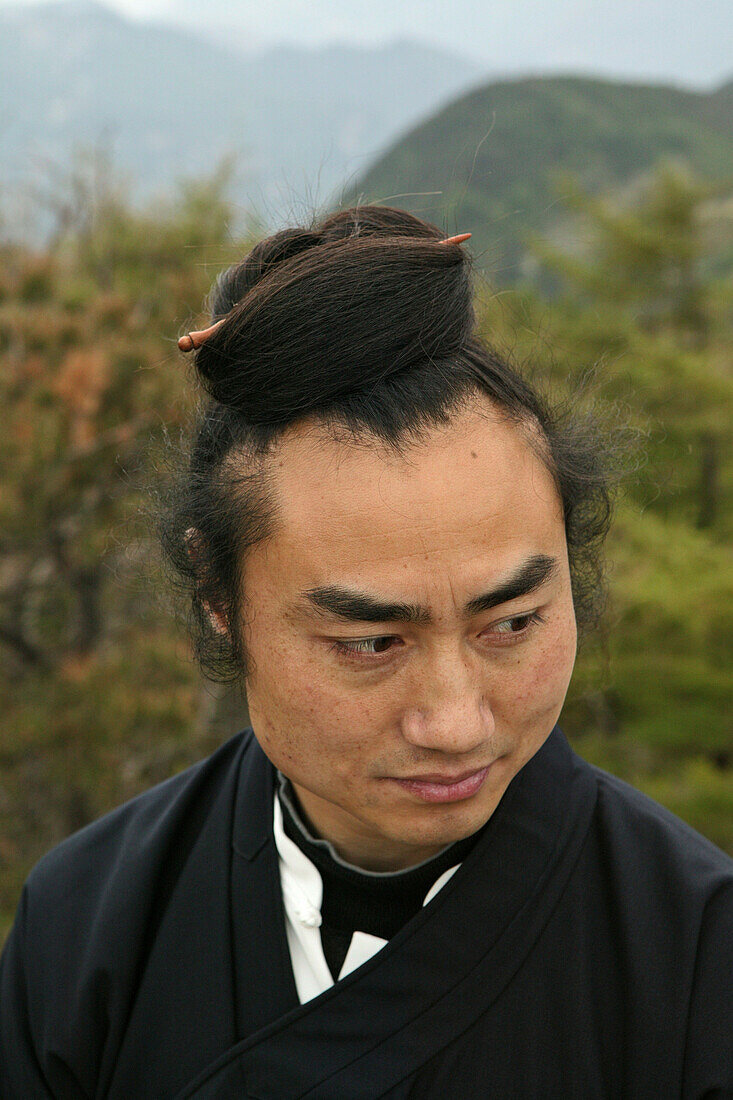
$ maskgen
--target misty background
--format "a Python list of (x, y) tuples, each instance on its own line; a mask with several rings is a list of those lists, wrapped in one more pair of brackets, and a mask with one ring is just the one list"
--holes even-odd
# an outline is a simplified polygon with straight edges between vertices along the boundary
[[(125, 178), (134, 202), (167, 194), (174, 181), (208, 173), (226, 156), (234, 157), (230, 197), (240, 210), (242, 226), (254, 217), (270, 231), (318, 204), (337, 202), (340, 188), (357, 182), (409, 131), (470, 92), (500, 82), (554, 75), (596, 78), (686, 91), (694, 102), (696, 93), (732, 96), (731, 7), (719, 0), (698, 6), (688, 0), (671, 4), (656, 0), (602, 4), (594, 0), (541, 4), (510, 0), (488, 5), (478, 0), (397, 5), (390, 2), (282, 0), (265, 5), (214, 0), (203, 9), (191, 0), (121, 0), (103, 5), (85, 0), (59, 0), (42, 4), (0, 2), (0, 167), (6, 230), (30, 240), (50, 224), (38, 205), (38, 190), (64, 173), (76, 149), (104, 148)], [(495, 115), (490, 95), (477, 113), (472, 129), (462, 134), (467, 152), (490, 151)], [(435, 190), (445, 186), (450, 177), (430, 183)]]

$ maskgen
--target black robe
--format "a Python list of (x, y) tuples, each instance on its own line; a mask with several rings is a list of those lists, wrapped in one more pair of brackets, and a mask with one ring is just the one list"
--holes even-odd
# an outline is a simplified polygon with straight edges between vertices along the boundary
[(372, 1100), (376, 1098), (608, 1100), (717, 1100), (733, 1097), (733, 861), (674, 816), (629, 786), (578, 758), (557, 725), (538, 752), (513, 779), (479, 841), (443, 889), (370, 960), (316, 998), (299, 1005), (289, 957), (272, 823), (275, 772), (249, 729), (234, 736), (210, 757), (106, 815), (56, 846), (30, 873), (0, 965), (0, 1097), (4, 1100), (44, 1098), (126, 1100)]

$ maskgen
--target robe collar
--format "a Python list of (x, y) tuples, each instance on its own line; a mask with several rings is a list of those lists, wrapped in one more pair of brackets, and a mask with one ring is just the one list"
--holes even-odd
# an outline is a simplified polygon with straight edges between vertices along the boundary
[(314, 999), (299, 1005), (289, 956), (272, 819), (276, 772), (253, 737), (241, 763), (232, 834), (231, 916), (237, 1032), (242, 1038), (178, 1095), (201, 1100), (248, 1096), (251, 1100), (277, 1100), (284, 1095), (322, 1100), (366, 1100), (382, 1094), (464, 1030), (498, 996), (525, 959), (550, 916), (582, 849), (595, 805), (596, 785), (590, 768), (572, 750), (559, 726), (555, 726), (542, 746), (511, 781), (482, 836), (447, 884), (373, 958)]
[[(274, 800), (273, 810), (275, 843), (278, 851), (280, 875), (286, 919), (286, 931), (295, 979), (300, 1002), (304, 1003), (333, 985), (334, 981), (326, 959), (319, 930), (322, 923), (323, 879), (318, 868), (301, 848), (286, 834), (283, 824), (283, 811), (278, 792)], [(362, 965), (389, 941), (385, 938), (355, 929), (352, 934), (351, 941), (337, 978), (341, 979), (353, 970)], [(435, 876), (421, 904), (426, 905), (457, 870), (460, 864), (456, 863)]]

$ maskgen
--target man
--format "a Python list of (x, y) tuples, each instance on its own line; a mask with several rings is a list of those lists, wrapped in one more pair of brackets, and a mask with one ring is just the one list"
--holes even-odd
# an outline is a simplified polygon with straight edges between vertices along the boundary
[[(68, 838), (38, 864), (28, 880), (0, 970), (0, 1092), (5, 1100), (52, 1097), (371, 1100), (376, 1097), (596, 1097), (700, 1100), (733, 1096), (733, 861), (663, 808), (575, 755), (557, 724), (574, 667), (577, 637), (563, 509), (555, 480), (523, 432), (480, 395), (402, 453), (337, 438), (308, 416), (284, 432), (270, 464), (278, 527), (246, 556), (248, 693), (252, 727), (231, 738), (213, 755)], [(228, 625), (210, 608), (212, 621), (224, 633)]]

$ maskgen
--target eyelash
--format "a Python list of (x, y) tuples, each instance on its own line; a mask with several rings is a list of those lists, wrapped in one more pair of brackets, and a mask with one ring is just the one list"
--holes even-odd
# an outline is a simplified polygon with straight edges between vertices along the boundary
[[(361, 639), (354, 639), (349, 641), (335, 640), (330, 647), (331, 651), (347, 659), (359, 661), (364, 660), (381, 661), (392, 652), (393, 646), (380, 655), (361, 648), (366, 645), (394, 637), (389, 635), (384, 635)], [(525, 625), (522, 630), (505, 636), (516, 638), (523, 638), (529, 634), (535, 626), (545, 622), (545, 618), (536, 611), (524, 614), (512, 616), (495, 624), (496, 626), (521, 620), (525, 620)]]

